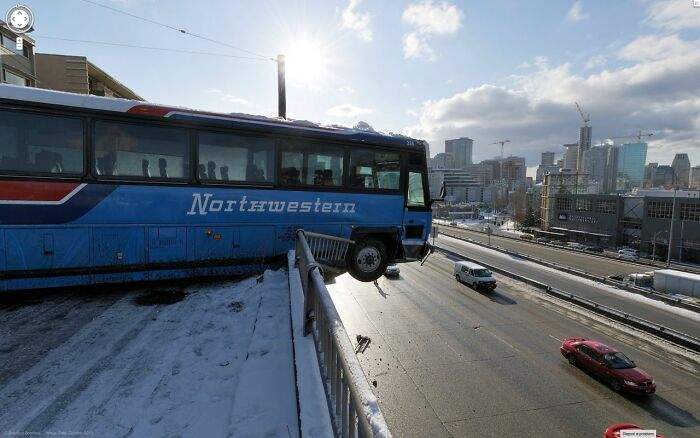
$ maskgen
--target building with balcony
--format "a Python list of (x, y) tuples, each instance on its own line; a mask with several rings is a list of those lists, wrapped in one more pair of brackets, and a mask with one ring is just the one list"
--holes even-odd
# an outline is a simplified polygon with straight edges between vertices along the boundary
[(34, 55), (35, 42), (32, 38), (26, 35), (22, 35), (23, 41), (23, 46), (22, 50), (17, 50), (16, 45), (17, 34), (16, 34), (6, 26), (4, 22), (0, 20), (0, 79), (2, 83), (32, 87), (36, 86), (37, 81), (35, 65), (35, 53)]
[(38, 87), (48, 89), (75, 93), (136, 100), (145, 100), (141, 96), (98, 67), (83, 56), (75, 56), (52, 54), (39, 54), (35, 54)]

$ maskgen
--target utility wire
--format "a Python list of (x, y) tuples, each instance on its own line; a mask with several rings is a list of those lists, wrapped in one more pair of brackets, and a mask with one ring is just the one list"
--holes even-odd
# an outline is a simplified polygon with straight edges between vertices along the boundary
[(259, 61), (267, 61), (268, 59), (258, 57), (234, 55), (200, 51), (194, 51), (178, 49), (136, 45), (121, 43), (101, 41), (73, 39), (51, 36), (37, 35), (33, 35), (37, 38), (56, 40), (62, 41), (83, 43), (101, 45), (121, 47), (143, 49), (161, 51), (173, 52), (187, 54), (205, 55), (212, 56)]
[(260, 58), (264, 60), (270, 60), (274, 61), (275, 59), (269, 56), (264, 55), (232, 45), (228, 43), (220, 41), (201, 35), (189, 32), (187, 30), (179, 28), (147, 18), (143, 17), (91, 0), (81, 0), (83, 2), (107, 9), (136, 19), (163, 27), (174, 31), (210, 42), (238, 50)]

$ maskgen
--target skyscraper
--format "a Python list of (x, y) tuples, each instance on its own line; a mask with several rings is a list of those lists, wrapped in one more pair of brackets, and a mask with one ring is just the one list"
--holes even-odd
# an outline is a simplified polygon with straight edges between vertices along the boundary
[(605, 167), (606, 167), (609, 145), (596, 145), (584, 152), (583, 157), (584, 165), (583, 172), (588, 174), (589, 181), (602, 183), (604, 179)]
[(473, 164), (472, 158), (473, 154), (473, 140), (466, 137), (461, 138), (445, 140), (445, 152), (451, 154), (454, 158), (456, 168), (460, 169), (465, 168), (468, 164)]
[(568, 169), (572, 171), (577, 171), (577, 166), (578, 144), (565, 144), (563, 145), (566, 150), (564, 156), (564, 165), (563, 169)]
[(691, 165), (687, 153), (677, 153), (674, 158), (671, 166), (674, 170), (675, 182), (675, 186), (679, 188), (685, 188), (689, 187), (690, 179), (690, 171)]
[(617, 189), (618, 159), (619, 161), (619, 147), (614, 145), (609, 145), (607, 149), (606, 158), (606, 162), (604, 171), (603, 186), (603, 193), (614, 193)]
[(691, 168), (690, 183), (690, 188), (699, 189), (700, 189), (700, 165), (697, 165)]
[(578, 143), (576, 169), (580, 173), (585, 172), (585, 152), (591, 148), (591, 144), (592, 126), (583, 126), (579, 128), (579, 139)]
[(644, 181), (647, 150), (647, 143), (625, 143), (619, 146), (617, 169), (618, 179), (626, 181), (625, 185), (630, 185), (624, 188), (641, 187)]
[(547, 151), (548, 152), (542, 152), (541, 155), (541, 165), (548, 166), (554, 165), (554, 158), (555, 154), (556, 153)]

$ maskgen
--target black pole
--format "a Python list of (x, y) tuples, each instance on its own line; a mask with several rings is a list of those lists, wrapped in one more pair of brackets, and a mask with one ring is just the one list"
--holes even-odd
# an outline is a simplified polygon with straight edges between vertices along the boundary
[(286, 95), (285, 72), (285, 56), (280, 53), (277, 57), (278, 73), (278, 116), (283, 119), (286, 118)]

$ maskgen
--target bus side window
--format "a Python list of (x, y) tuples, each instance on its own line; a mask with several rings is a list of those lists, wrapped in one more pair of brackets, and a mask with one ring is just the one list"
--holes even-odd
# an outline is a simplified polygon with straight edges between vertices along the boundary
[(34, 114), (3, 110), (0, 114), (0, 171), (28, 174), (79, 175), (83, 174), (83, 159), (84, 155), (83, 144), (84, 133), (82, 120), (74, 117), (62, 117)]
[(400, 182), (400, 167), (399, 154), (392, 152), (377, 151), (365, 149), (353, 150), (350, 155), (350, 182), (351, 188), (358, 189), (373, 189), (398, 190)]
[(269, 183), (273, 183), (274, 153), (274, 142), (273, 138), (223, 133), (205, 132), (199, 132), (198, 153), (199, 158), (198, 173), (198, 178), (203, 181), (223, 181)]
[[(97, 121), (94, 126), (95, 140), (95, 171), (98, 176), (122, 176), (147, 179), (187, 179), (189, 175), (189, 137), (186, 130), (152, 125), (139, 125), (119, 122)], [(158, 163), (158, 172), (154, 170), (155, 163)]]
[(284, 145), (285, 150), (281, 152), (280, 175), (280, 184), (285, 185), (301, 185), (331, 187), (341, 187), (343, 183), (344, 153), (342, 149), (318, 143), (306, 142), (290, 142)]

